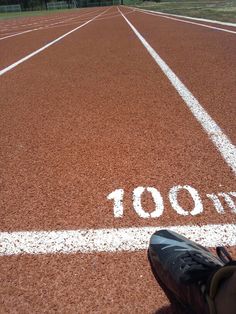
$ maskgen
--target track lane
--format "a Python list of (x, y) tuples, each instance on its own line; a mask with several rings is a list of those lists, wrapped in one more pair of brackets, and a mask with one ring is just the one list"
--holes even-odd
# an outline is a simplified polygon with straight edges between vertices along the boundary
[[(235, 64), (235, 43), (236, 39), (234, 35), (226, 33), (216, 32), (206, 29), (184, 24), (169, 20), (161, 19), (155, 16), (147, 15), (138, 12), (134, 15), (130, 16), (130, 20), (152, 46), (175, 72), (198, 100), (202, 103), (210, 115), (221, 127), (229, 137), (233, 143), (236, 143), (236, 127), (235, 123), (236, 109), (234, 102), (236, 95), (236, 91), (235, 87), (236, 83), (235, 76), (236, 69)], [(124, 12), (129, 12), (126, 8)]]
[(236, 32), (236, 23), (230, 23), (218, 21), (200, 19), (196, 18), (183, 16), (179, 15), (164, 13), (156, 11), (139, 9), (136, 9), (136, 11), (151, 15), (176, 21), (189, 24), (195, 25), (199, 27), (204, 27), (214, 29), (218, 31), (224, 31), (227, 33), (229, 30), (229, 33), (235, 34)]
[[(204, 202), (205, 212), (201, 215), (191, 218), (191, 223), (219, 223), (231, 221), (234, 217), (227, 208), (227, 215), (218, 215), (212, 203), (206, 196), (207, 193), (235, 191), (234, 176), (206, 135), (161, 71), (121, 19), (112, 22), (119, 29), (113, 31), (109, 37), (106, 30), (112, 25), (110, 20), (99, 21), (64, 39), (63, 45), (52, 47), (45, 54), (39, 55), (3, 77), (4, 103), (2, 115), (3, 122), (2, 131), (3, 163), (5, 167), (3, 178), (6, 183), (2, 199), (4, 206), (3, 230), (12, 226), (10, 230), (68, 229), (135, 225), (156, 224), (168, 225), (171, 220), (178, 224), (188, 223), (189, 217), (181, 217), (172, 209), (168, 199), (169, 190), (175, 185), (191, 185), (199, 191)], [(125, 198), (126, 213), (124, 219), (118, 220), (113, 218), (112, 201), (107, 200), (107, 195), (118, 188), (124, 188), (128, 196), (132, 194), (132, 190), (138, 186), (153, 186), (160, 190), (165, 200), (165, 213), (157, 219), (142, 221), (132, 209), (131, 195)], [(144, 204), (153, 208), (152, 198), (146, 195)], [(18, 219), (19, 211), (28, 218), (23, 222)], [(11, 83), (13, 79), (19, 82), (12, 92)], [(27, 85), (34, 72), (34, 84)], [(192, 207), (191, 198), (187, 197), (187, 206)], [(16, 197), (9, 197), (12, 192)], [(36, 209), (43, 207), (46, 211)], [(127, 33), (127, 39), (122, 38)], [(23, 204), (19, 210), (18, 204)], [(17, 100), (14, 104), (11, 99)]]
[(150, 272), (146, 256), (146, 252), (134, 252), (132, 253), (106, 254), (102, 253), (98, 254), (85, 254), (49, 256), (49, 255), (32, 257), (28, 256), (9, 257), (1, 258), (1, 265), (0, 277), (1, 281), (0, 292), (0, 302), (1, 308), (5, 313), (13, 311), (28, 313), (36, 312), (45, 313), (57, 312), (60, 313), (111, 313), (153, 313), (158, 309), (168, 304), (163, 292), (158, 287)]
[(66, 16), (62, 19), (58, 20), (45, 22), (43, 21), (39, 24), (40, 23), (35, 23), (27, 25), (21, 28), (13, 29), (15, 28), (10, 28), (11, 32), (12, 33), (8, 34), (9, 30), (5, 30), (6, 34), (2, 33), (0, 35), (0, 41), (4, 40), (15, 37), (15, 36), (19, 36), (28, 32), (39, 31), (46, 28), (46, 29), (51, 28), (59, 27), (69, 25), (76, 23), (76, 21), (81, 20), (81, 18), (85, 18), (92, 14), (96, 13), (97, 12), (102, 10), (100, 9), (96, 9), (98, 10), (94, 10), (82, 11), (84, 12), (77, 11), (77, 14), (70, 15), (66, 17)]
[(88, 9), (82, 9), (78, 10), (69, 10), (66, 12), (60, 12), (52, 14), (43, 14), (39, 16), (30, 16), (26, 17), (24, 16), (20, 16), (13, 18), (6, 19), (0, 20), (0, 25), (1, 27), (0, 32), (6, 28), (11, 28), (13, 29), (24, 26), (34, 26), (38, 25), (42, 23), (49, 23), (59, 21), (64, 19), (65, 18), (77, 15), (79, 11), (80, 12), (86, 11)]
[(35, 32), (26, 33), (16, 37), (12, 37), (5, 40), (0, 41), (0, 68), (1, 70), (15, 62), (24, 57), (33, 51), (45, 45), (54, 40), (58, 37), (70, 31), (76, 27), (82, 24), (103, 12), (105, 9), (96, 10), (92, 9), (90, 13), (93, 15), (78, 15), (78, 19), (76, 24), (72, 25), (61, 26), (60, 28), (44, 29), (39, 30)]
[[(97, 21), (66, 38), (60, 46), (55, 46), (24, 64), (24, 73), (20, 67), (2, 77), (1, 93), (4, 104), (1, 108), (0, 138), (1, 152), (1, 208), (0, 231), (17, 230), (43, 230), (96, 227), (109, 227), (177, 224), (194, 224), (235, 222), (235, 216), (227, 209), (225, 215), (219, 215), (204, 194), (235, 189), (235, 178), (184, 105), (182, 101), (123, 20), (117, 19)], [(131, 253), (21, 256), (1, 257), (1, 304), (5, 311), (18, 310), (27, 313), (46, 311), (91, 313), (96, 312), (131, 313), (152, 313), (168, 303), (152, 277), (146, 257), (146, 251)], [(132, 209), (131, 196), (134, 186), (153, 186), (160, 189), (165, 201), (165, 212), (161, 218), (150, 220), (139, 219)], [(203, 200), (205, 212), (202, 216), (190, 217), (181, 217), (171, 208), (167, 197), (170, 187), (179, 184), (190, 184), (198, 190)], [(124, 202), (126, 215), (119, 221), (113, 218), (112, 203), (106, 199), (107, 194), (119, 187), (124, 187), (127, 196)], [(193, 207), (192, 201), (185, 192), (180, 198), (181, 204), (189, 210)], [(144, 195), (143, 208), (153, 210), (153, 203), (149, 195)], [(27, 83), (34, 77), (33, 84)], [(12, 90), (13, 81), (17, 83)]]

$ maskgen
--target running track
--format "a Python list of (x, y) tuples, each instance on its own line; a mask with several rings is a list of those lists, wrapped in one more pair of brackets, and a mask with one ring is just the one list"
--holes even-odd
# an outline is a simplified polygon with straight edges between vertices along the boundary
[[(230, 246), (230, 251), (235, 257), (236, 219), (235, 191), (236, 157), (236, 105), (235, 26), (212, 23), (169, 18), (123, 7), (85, 9), (47, 16), (0, 21), (0, 90), (1, 94), (0, 135), (0, 192), (1, 196), (0, 227), (0, 258), (1, 262), (0, 281), (0, 313), (162, 313), (161, 309), (169, 304), (152, 277), (146, 257), (146, 249), (150, 233), (158, 227), (171, 227), (210, 247), (222, 244)], [(115, 204), (109, 194), (116, 190), (124, 194), (123, 201)]]

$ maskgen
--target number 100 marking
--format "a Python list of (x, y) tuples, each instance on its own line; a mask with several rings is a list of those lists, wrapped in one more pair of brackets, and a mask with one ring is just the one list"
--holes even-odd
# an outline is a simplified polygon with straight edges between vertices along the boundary
[[(173, 187), (169, 191), (169, 200), (173, 209), (180, 215), (186, 216), (190, 215), (194, 216), (203, 213), (203, 206), (202, 201), (198, 192), (196, 189), (188, 185), (178, 185)], [(153, 187), (149, 187), (145, 188), (140, 186), (133, 190), (133, 207), (138, 216), (142, 218), (158, 218), (163, 214), (164, 210), (164, 203), (161, 194), (157, 189)], [(236, 205), (234, 199), (236, 196), (236, 192), (227, 192), (229, 193), (206, 194), (206, 197), (211, 200), (218, 214), (224, 214), (225, 212), (223, 205), (220, 200), (220, 198), (223, 198), (225, 202), (231, 210), (232, 213), (236, 214)], [(123, 217), (124, 211), (123, 203), (124, 195), (124, 189), (117, 189), (107, 196), (108, 200), (114, 200), (113, 212), (115, 218), (119, 218)], [(190, 211), (185, 209), (179, 204), (178, 199), (178, 195), (181, 190), (186, 190), (190, 195), (194, 203), (194, 208)], [(141, 203), (142, 196), (145, 191), (149, 192), (153, 199), (155, 205), (155, 209), (150, 213), (145, 211), (142, 207), (142, 201)]]

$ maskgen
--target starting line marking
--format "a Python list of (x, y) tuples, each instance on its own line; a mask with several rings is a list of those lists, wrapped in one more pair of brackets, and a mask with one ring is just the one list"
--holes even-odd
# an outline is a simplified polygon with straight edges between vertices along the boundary
[(236, 224), (227, 224), (223, 225), (217, 224), (208, 225), (175, 226), (143, 227), (136, 227), (112, 229), (90, 229), (55, 231), (36, 231), (14, 232), (0, 232), (0, 256), (6, 256), (24, 254), (56, 254), (61, 253), (65, 254), (78, 253), (115, 252), (146, 250), (151, 236), (156, 230), (167, 229), (177, 232), (198, 243), (206, 247), (225, 246), (232, 246), (236, 245)]
[(231, 167), (236, 176), (236, 149), (235, 145), (231, 143), (230, 139), (225, 135), (221, 129), (202, 106), (199, 102), (185, 85), (181, 81), (177, 76), (140, 33), (138, 31), (134, 26), (124, 15), (118, 7), (120, 13), (143, 45), (159, 67), (169, 80), (173, 86), (194, 116), (208, 135), (208, 136), (219, 151), (229, 167)]

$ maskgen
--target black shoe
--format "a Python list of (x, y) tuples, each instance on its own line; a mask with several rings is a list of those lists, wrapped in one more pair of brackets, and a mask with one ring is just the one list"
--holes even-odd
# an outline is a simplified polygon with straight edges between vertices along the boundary
[(173, 312), (181, 314), (207, 314), (216, 313), (214, 301), (218, 288), (222, 280), (231, 276), (236, 270), (236, 261), (232, 261), (232, 259), (226, 250), (221, 247), (216, 248), (219, 258), (211, 254), (211, 252), (202, 246), (174, 232), (166, 230), (161, 230), (154, 233), (151, 238), (148, 251), (148, 256), (153, 274), (161, 287), (164, 291), (171, 303)]

